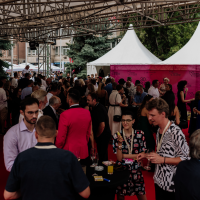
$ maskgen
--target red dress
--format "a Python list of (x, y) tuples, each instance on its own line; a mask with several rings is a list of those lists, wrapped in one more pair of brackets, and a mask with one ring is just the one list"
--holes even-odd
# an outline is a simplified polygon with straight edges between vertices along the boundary
[(87, 110), (83, 108), (79, 107), (75, 106), (77, 107), (72, 107), (61, 114), (60, 117), (58, 129), (58, 136), (57, 134), (55, 145), (59, 148), (71, 151), (73, 153), (78, 151), (80, 156), (80, 159), (84, 159), (88, 157), (89, 156), (88, 149), (88, 143), (91, 131), (91, 119), (90, 112)]

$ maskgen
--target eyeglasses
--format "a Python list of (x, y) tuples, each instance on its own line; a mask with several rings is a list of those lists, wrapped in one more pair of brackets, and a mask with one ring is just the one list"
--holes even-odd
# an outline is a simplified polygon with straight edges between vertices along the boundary
[(129, 123), (133, 120), (130, 119), (127, 119), (127, 120), (122, 119), (121, 122), (124, 123), (125, 122)]

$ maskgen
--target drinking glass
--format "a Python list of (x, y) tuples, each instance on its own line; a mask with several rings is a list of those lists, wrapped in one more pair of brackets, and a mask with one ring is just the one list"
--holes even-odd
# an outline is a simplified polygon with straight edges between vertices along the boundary
[(92, 165), (89, 167), (95, 167), (94, 162), (95, 157), (96, 159), (96, 149), (94, 148), (92, 148), (90, 152), (90, 157), (92, 161)]
[(146, 156), (147, 155), (146, 157), (148, 161), (147, 164), (147, 166), (144, 166), (144, 169), (149, 170), (151, 170), (150, 163), (150, 159), (148, 159), (148, 157), (150, 154), (150, 150), (147, 150)]
[(99, 156), (98, 158), (98, 153), (96, 153), (95, 156), (94, 161), (93, 159), (94, 166), (98, 166)]

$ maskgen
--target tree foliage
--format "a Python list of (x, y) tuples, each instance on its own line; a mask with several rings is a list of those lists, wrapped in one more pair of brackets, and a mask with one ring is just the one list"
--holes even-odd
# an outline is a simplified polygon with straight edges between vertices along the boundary
[(194, 23), (189, 23), (179, 24), (167, 26), (163, 26), (151, 28), (141, 29), (137, 29), (136, 32), (140, 40), (146, 48), (150, 51), (156, 56), (162, 60), (164, 60), (168, 58), (181, 49), (190, 39), (194, 33), (197, 27), (198, 23), (199, 22), (192, 22)]
[(68, 63), (65, 65), (69, 70), (69, 68), (73, 69), (76, 68), (80, 68), (80, 70), (82, 70), (86, 69), (86, 65), (87, 63), (95, 60), (102, 56), (106, 53), (111, 49), (110, 45), (111, 43), (116, 41), (117, 38), (112, 38), (112, 40), (109, 36), (112, 34), (105, 33), (105, 34), (101, 36), (89, 35), (82, 36), (76, 37), (73, 38), (73, 43), (71, 44), (67, 43), (68, 48), (70, 48), (67, 52), (67, 56), (73, 59), (73, 63)]
[[(11, 48), (11, 44), (9, 40), (6, 40), (0, 39), (0, 50), (10, 50)], [(0, 76), (5, 76), (6, 74), (4, 70), (3, 71), (3, 67), (7, 67), (8, 69), (9, 65), (8, 63), (3, 61), (3, 60), (0, 59)], [(2, 55), (4, 54), (0, 53), (0, 57), (4, 56)]]

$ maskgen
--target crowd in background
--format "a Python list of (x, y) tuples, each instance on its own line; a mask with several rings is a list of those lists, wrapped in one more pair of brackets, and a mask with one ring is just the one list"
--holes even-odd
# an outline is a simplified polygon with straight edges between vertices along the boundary
[[(90, 149), (94, 149), (94, 140), (96, 143), (100, 162), (108, 160), (108, 154), (107, 152), (109, 143), (114, 137), (113, 148), (119, 159), (121, 150), (125, 154), (130, 151), (129, 146), (133, 140), (132, 129), (140, 131), (134, 133), (138, 140), (133, 142), (139, 145), (138, 149), (130, 149), (136, 154), (141, 153), (146, 149), (154, 152), (156, 145), (153, 134), (159, 130), (159, 126), (154, 126), (154, 121), (149, 120), (150, 103), (161, 104), (168, 109), (164, 117), (175, 125), (169, 125), (173, 128), (179, 126), (180, 138), (182, 133), (181, 129), (188, 127), (188, 121), (186, 103), (189, 103), (191, 110), (191, 114), (189, 130), (190, 135), (200, 127), (200, 91), (197, 91), (193, 99), (187, 99), (187, 81), (183, 80), (178, 83), (177, 106), (175, 103), (175, 97), (172, 86), (168, 78), (164, 78), (161, 85), (158, 80), (153, 80), (152, 83), (146, 82), (144, 86), (136, 79), (134, 84), (131, 77), (127, 77), (127, 80), (121, 79), (116, 83), (114, 78), (108, 74), (107, 77), (101, 77), (96, 74), (88, 75), (85, 80), (78, 78), (75, 74), (72, 78), (69, 74), (65, 77), (60, 73), (51, 78), (47, 78), (40, 74), (31, 75), (29, 71), (24, 71), (19, 78), (19, 73), (14, 73), (14, 77), (9, 80), (5, 77), (1, 77), (0, 84), (0, 111), (1, 133), (5, 134), (4, 139), (4, 158), (7, 171), (11, 171), (15, 159), (19, 153), (37, 144), (36, 138), (33, 143), (15, 151), (13, 145), (9, 141), (14, 140), (12, 135), (14, 130), (8, 128), (15, 125), (24, 124), (29, 130), (28, 124), (32, 124), (33, 126), (30, 132), (34, 131), (34, 126), (36, 122), (41, 116), (46, 115), (50, 116), (55, 123), (58, 133), (54, 144), (59, 148), (71, 151), (80, 159), (83, 164), (87, 163), (89, 158)], [(137, 195), (138, 199), (146, 199), (145, 192), (144, 181), (142, 175), (138, 170), (136, 165), (130, 169), (137, 172), (132, 172), (133, 176), (137, 175), (136, 181), (140, 181), (139, 186), (118, 188), (118, 199), (122, 199), (122, 195)], [(115, 134), (119, 131), (124, 139), (126, 134), (128, 135), (127, 140), (124, 144), (127, 148), (122, 150), (121, 144), (124, 142)], [(189, 156), (186, 142), (184, 138), (184, 144), (179, 152), (184, 151), (184, 160)], [(161, 189), (171, 192), (175, 190), (166, 186)], [(20, 129), (15, 143), (21, 141)], [(35, 110), (27, 111), (29, 105), (31, 110), (33, 105), (37, 105)], [(128, 184), (134, 184), (132, 177)], [(172, 145), (173, 151), (176, 151), (176, 147)], [(26, 138), (28, 142), (31, 138)], [(162, 182), (168, 184), (166, 180)], [(155, 109), (160, 110), (154, 105)], [(157, 98), (158, 102), (154, 102)], [(176, 138), (180, 143), (180, 140)], [(167, 168), (166, 170), (172, 170)], [(156, 183), (160, 186), (160, 183)]]

